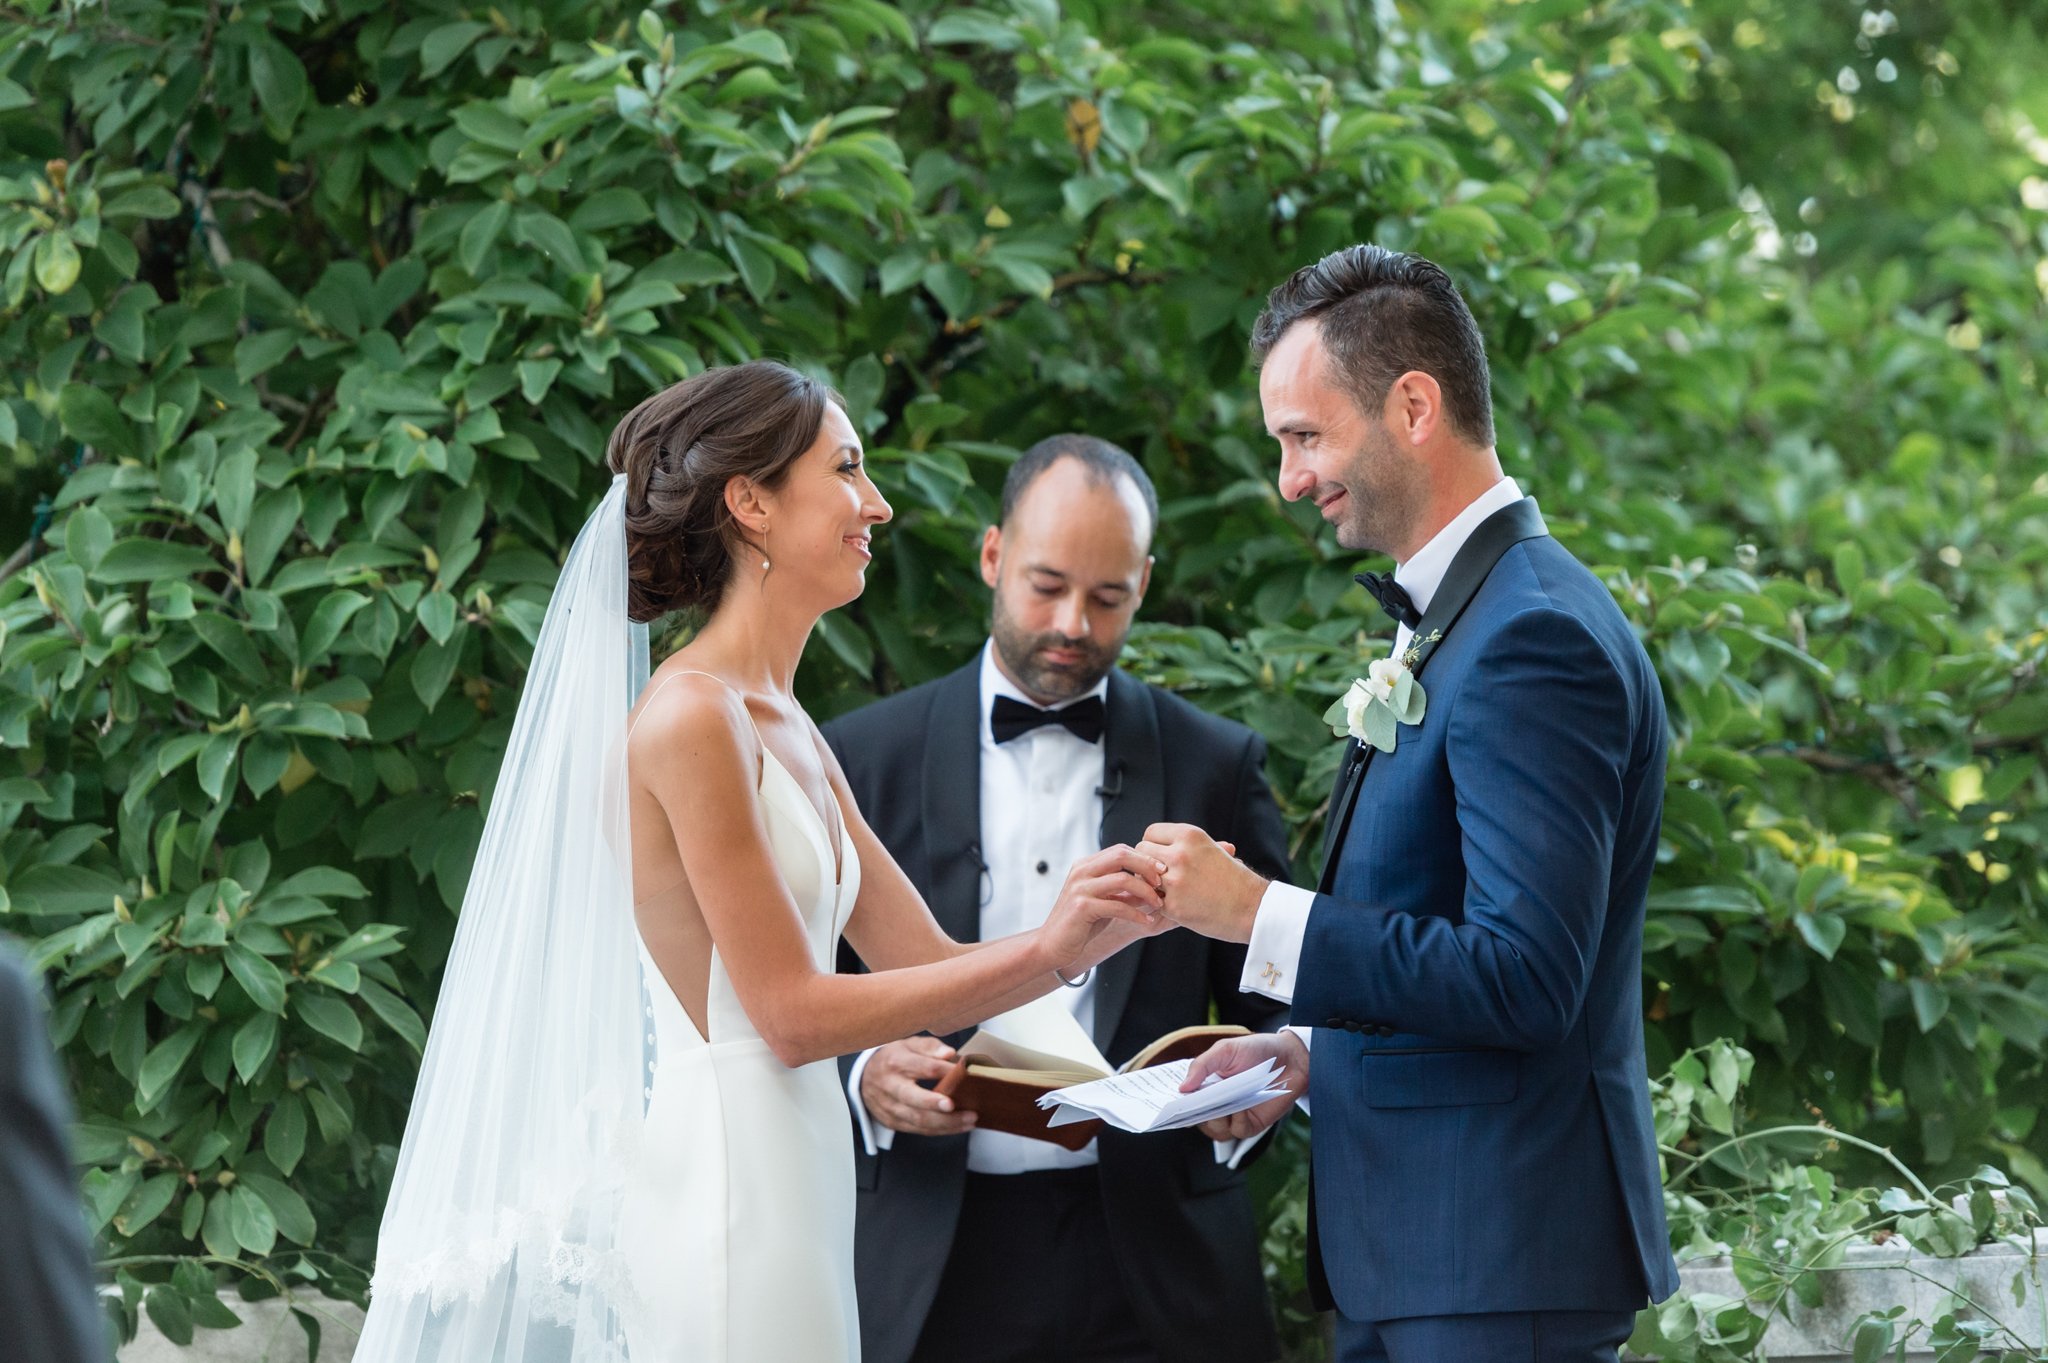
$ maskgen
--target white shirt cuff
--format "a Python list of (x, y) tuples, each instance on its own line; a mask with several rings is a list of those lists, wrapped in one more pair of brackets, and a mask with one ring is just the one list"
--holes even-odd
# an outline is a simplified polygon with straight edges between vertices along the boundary
[(846, 1086), (849, 1103), (859, 1128), (866, 1155), (874, 1156), (892, 1147), (895, 1131), (872, 1120), (861, 1096), (862, 1079), (866, 1066), (878, 1048), (870, 1048), (859, 1055), (851, 1066)]
[(1216, 1161), (1233, 1169), (1237, 1169), (1244, 1158), (1273, 1128), (1246, 1138), (1214, 1142)]
[[(1301, 1041), (1305, 1050), (1312, 1052), (1312, 1036), (1313, 1028), (1309, 1026), (1289, 1024), (1282, 1029), (1294, 1035)], [(1306, 1116), (1312, 1115), (1310, 1111), (1310, 1100), (1308, 1092), (1304, 1090), (1298, 1098), (1296, 1106)]]
[(1256, 911), (1240, 986), (1242, 992), (1257, 993), (1276, 1000), (1291, 1003), (1309, 915), (1315, 896), (1313, 892), (1275, 880), (1269, 884)]

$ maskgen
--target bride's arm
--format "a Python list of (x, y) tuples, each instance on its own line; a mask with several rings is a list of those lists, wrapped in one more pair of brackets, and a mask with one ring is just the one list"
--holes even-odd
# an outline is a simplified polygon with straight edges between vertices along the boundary
[[(1126, 847), (1109, 849), (1075, 868), (1046, 927), (967, 950), (950, 944), (932, 923), (933, 942), (948, 947), (922, 963), (865, 975), (838, 975), (814, 961), (804, 923), (774, 862), (759, 802), (760, 742), (737, 694), (685, 682), (671, 689), (672, 701), (646, 714), (632, 737), (632, 766), (666, 814), (696, 901), (747, 1016), (780, 1059), (791, 1067), (881, 1044), (924, 1030), (951, 1031), (1058, 986), (1054, 969), (1081, 969), (1105, 926), (1121, 918), (1158, 931), (1157, 863)], [(903, 877), (864, 825), (855, 836), (864, 860), (863, 876)], [(928, 923), (929, 915), (906, 881), (900, 882)]]
[[(842, 792), (842, 807), (847, 809), (849, 830), (862, 864), (861, 889), (843, 935), (870, 970), (894, 972), (931, 963), (957, 959), (1030, 936), (1026, 933), (989, 942), (959, 943), (946, 934), (915, 887), (859, 813), (849, 792)], [(943, 1036), (1021, 1005), (1060, 987), (1058, 979), (1049, 972), (1032, 978), (1001, 996), (976, 998), (969, 1013), (950, 1015), (924, 1025), (924, 1029)], [(1173, 928), (1173, 922), (1162, 917), (1157, 923), (1116, 921), (1106, 923), (1077, 957), (1059, 968), (1071, 980), (1135, 941)], [(1072, 891), (1075, 874), (1071, 872), (1062, 896)], [(1086, 861), (1075, 870), (1085, 874)]]

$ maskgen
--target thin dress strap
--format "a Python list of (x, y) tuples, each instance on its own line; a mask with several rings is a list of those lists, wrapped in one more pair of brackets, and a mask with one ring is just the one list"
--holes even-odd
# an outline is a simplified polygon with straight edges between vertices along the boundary
[[(758, 725), (745, 701), (745, 694), (723, 678), (702, 670), (680, 669), (661, 680), (645, 696), (628, 728), (628, 740), (655, 694), (670, 681), (682, 675), (701, 675), (718, 682), (739, 696), (762, 752), (763, 771), (767, 761), (773, 759), (795, 785), (795, 779), (781, 759), (777, 758), (760, 733)], [(803, 798), (810, 807), (829, 842), (837, 825), (838, 840), (832, 847), (835, 886), (843, 880), (844, 868), (843, 845), (848, 833), (844, 810), (839, 806), (837, 794), (831, 791), (828, 779), (827, 795), (837, 819), (829, 821), (804, 792)]]
[(648, 709), (653, 696), (675, 678), (686, 675), (696, 675), (708, 677), (740, 695), (742, 699), (742, 707), (755, 731), (759, 741), (759, 730), (753, 719), (750, 708), (745, 705), (744, 694), (730, 683), (715, 674), (699, 670), (679, 669), (657, 683), (652, 691), (648, 692), (629, 725), (627, 739), (631, 734)]

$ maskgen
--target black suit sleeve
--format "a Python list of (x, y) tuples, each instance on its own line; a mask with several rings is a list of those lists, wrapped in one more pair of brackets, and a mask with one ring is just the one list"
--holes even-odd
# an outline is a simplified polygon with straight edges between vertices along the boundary
[[(1235, 844), (1239, 859), (1265, 878), (1285, 880), (1291, 876), (1285, 824), (1263, 773), (1267, 746), (1257, 734), (1248, 734), (1234, 785), (1235, 805), (1227, 829), (1211, 833)], [(1275, 1031), (1288, 1021), (1287, 1006), (1268, 997), (1240, 990), (1246, 951), (1244, 944), (1212, 942), (1209, 957), (1210, 985), (1220, 1020), (1260, 1031)]]
[[(1240, 859), (1261, 875), (1284, 880), (1290, 878), (1285, 824), (1264, 775), (1266, 746), (1262, 738), (1252, 733), (1245, 743), (1234, 787), (1235, 805), (1226, 830), (1211, 833), (1235, 844)], [(1255, 1032), (1275, 1032), (1289, 1021), (1288, 1005), (1259, 994), (1240, 989), (1247, 949), (1244, 944), (1210, 941), (1208, 963), (1210, 989), (1220, 1022), (1244, 1026)], [(1242, 1155), (1238, 1168), (1246, 1170), (1274, 1146), (1269, 1131)]]
[(98, 1363), (109, 1356), (109, 1335), (98, 1305), (82, 1203), (70, 1161), (68, 1143), (69, 1107), (59, 1070), (48, 1043), (35, 977), (10, 953), (0, 949), (0, 1260), (8, 1269), (0, 1278), (0, 1315), (16, 1357), (37, 1359), (40, 1363)]

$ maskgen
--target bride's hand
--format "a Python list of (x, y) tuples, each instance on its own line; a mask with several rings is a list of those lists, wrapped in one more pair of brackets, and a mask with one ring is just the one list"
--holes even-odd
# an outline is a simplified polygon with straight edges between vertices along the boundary
[[(1093, 939), (1086, 954), (1074, 964), (1079, 968), (1090, 968), (1114, 956), (1126, 947), (1144, 939), (1160, 935), (1180, 925), (1164, 912), (1139, 921), (1115, 921), (1105, 924)], [(1220, 840), (1218, 844), (1229, 855), (1236, 856), (1235, 844)], [(1161, 885), (1162, 900), (1165, 892)]]
[(1039, 942), (1051, 967), (1072, 974), (1074, 969), (1085, 968), (1084, 958), (1100, 959), (1107, 934), (1113, 934), (1116, 947), (1174, 926), (1164, 915), (1160, 885), (1161, 863), (1121, 843), (1076, 862), (1070, 869), (1051, 914), (1039, 930)]

